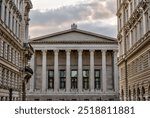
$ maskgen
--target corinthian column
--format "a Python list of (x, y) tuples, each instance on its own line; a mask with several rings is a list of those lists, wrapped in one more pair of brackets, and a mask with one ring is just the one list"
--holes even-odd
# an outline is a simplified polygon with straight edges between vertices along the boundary
[(94, 76), (94, 50), (90, 50), (90, 87), (91, 91), (94, 91), (94, 79), (95, 81)]
[(59, 50), (54, 50), (54, 90), (55, 92), (59, 90), (59, 77), (58, 64), (58, 56)]
[(71, 85), (70, 74), (70, 51), (72, 50), (66, 50), (66, 91), (69, 92), (71, 88), (70, 85)]
[(47, 50), (42, 50), (42, 56), (43, 54), (42, 63), (42, 91), (46, 91), (47, 87), (46, 82), (47, 84), (47, 79), (46, 76), (47, 78), (46, 74), (47, 68), (46, 70), (47, 62), (46, 58), (47, 56)]
[(102, 82), (103, 86), (102, 84), (103, 90), (103, 92), (106, 92), (106, 83), (107, 79), (106, 74), (106, 50), (102, 50)]
[(82, 77), (82, 51), (84, 50), (78, 50), (78, 88), (79, 92), (82, 92), (82, 88), (83, 90), (82, 85), (83, 82)]

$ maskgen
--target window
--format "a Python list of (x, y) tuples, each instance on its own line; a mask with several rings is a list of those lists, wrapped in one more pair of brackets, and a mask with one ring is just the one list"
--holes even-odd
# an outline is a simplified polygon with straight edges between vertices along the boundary
[(100, 74), (100, 70), (95, 70), (95, 89), (100, 89), (101, 87)]
[(13, 52), (13, 48), (11, 48), (11, 61), (13, 64), (13, 56), (14, 56)]
[(140, 20), (139, 23), (139, 28), (140, 34), (140, 38), (142, 38), (143, 34), (143, 29), (142, 20)]
[(10, 24), (11, 16), (11, 12), (9, 11), (8, 23), (8, 27), (10, 28)]
[(71, 89), (77, 89), (77, 77), (78, 75), (77, 70), (72, 70), (71, 73)]
[(3, 53), (4, 41), (1, 40), (0, 51), (1, 52), (0, 56), (3, 57)]
[(6, 24), (7, 18), (7, 7), (5, 6), (4, 19), (5, 24)]
[(65, 70), (60, 70), (60, 89), (65, 89), (66, 87), (66, 74)]
[(15, 25), (15, 33), (17, 37), (17, 28), (18, 30), (17, 24), (18, 24), (16, 20)]
[(9, 60), (9, 54), (10, 56), (9, 52), (10, 53), (9, 49), (10, 51), (10, 46), (8, 44), (7, 49), (7, 60)]
[(146, 26), (145, 24), (146, 28), (146, 32), (148, 32), (149, 28), (149, 16), (147, 11), (145, 14), (145, 20)]
[(18, 38), (20, 38), (20, 24), (18, 24)]
[(88, 88), (89, 90), (89, 70), (83, 70), (83, 89), (87, 90)]
[(48, 89), (54, 89), (54, 71), (53, 70), (49, 70), (48, 73)]
[(6, 44), (3, 40), (3, 58), (5, 58), (5, 50)]
[(14, 17), (13, 15), (12, 22), (12, 31), (14, 31)]

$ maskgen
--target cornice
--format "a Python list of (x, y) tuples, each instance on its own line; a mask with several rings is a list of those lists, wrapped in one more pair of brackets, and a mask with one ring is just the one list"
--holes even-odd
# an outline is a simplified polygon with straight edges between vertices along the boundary
[(132, 45), (132, 48), (128, 51), (127, 51), (125, 59), (127, 60), (127, 59), (133, 55), (143, 47), (145, 47), (143, 46), (150, 43), (150, 31), (146, 33), (143, 38), (141, 38), (136, 44), (135, 43), (133, 47)]
[[(20, 49), (24, 49), (23, 48), (19, 39), (16, 39), (13, 35), (12, 37), (11, 33), (10, 33), (6, 30), (7, 29), (2, 26), (4, 25), (0, 25), (1, 29), (0, 27), (0, 33), (1, 37), (7, 40), (8, 42), (10, 39), (10, 43), (15, 46), (17, 46), (17, 49), (19, 47)], [(0, 20), (0, 22), (1, 22), (1, 21)]]
[(84, 42), (80, 41), (57, 41), (59, 42), (55, 41), (35, 41), (37, 42), (35, 42), (33, 41), (29, 43), (32, 44), (118, 44), (118, 42), (117, 41), (107, 42), (93, 41), (82, 41)]
[(137, 52), (143, 47), (147, 44), (149, 44), (150, 42), (150, 31), (146, 33), (143, 38), (140, 39), (137, 43), (133, 45), (131, 49), (127, 51), (124, 55), (122, 55), (118, 58), (119, 62), (118, 60), (118, 65), (119, 65), (125, 61), (126, 60), (127, 60), (133, 55)]

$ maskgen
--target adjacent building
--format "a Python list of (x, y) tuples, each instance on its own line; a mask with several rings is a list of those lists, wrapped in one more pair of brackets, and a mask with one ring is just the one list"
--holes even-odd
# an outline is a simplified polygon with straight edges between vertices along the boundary
[(150, 0), (117, 0), (117, 4), (118, 10), (117, 9), (118, 25), (118, 30), (119, 58), (118, 63), (119, 67), (120, 87), (120, 99), (123, 100), (140, 100), (150, 100)]
[(31, 76), (33, 72), (32, 71), (28, 66), (27, 64), (33, 52), (33, 51), (32, 47), (28, 44), (28, 34), (29, 16), (29, 12), (32, 7), (32, 4), (30, 0), (0, 0), (0, 100), (5, 101), (10, 100), (8, 101), (15, 100), (25, 100), (25, 85), (27, 81)]
[(31, 64), (34, 73), (30, 82), (28, 86), (27, 100), (39, 100), (43, 101), (52, 100), (67, 100), (67, 101), (71, 100), (75, 101), (86, 100), (118, 100), (119, 95), (118, 84), (118, 76), (117, 57), (118, 45), (116, 39), (85, 31), (78, 29), (76, 24), (72, 24), (71, 29), (67, 30), (36, 38), (32, 39), (30, 43), (34, 49), (34, 55), (32, 55)]

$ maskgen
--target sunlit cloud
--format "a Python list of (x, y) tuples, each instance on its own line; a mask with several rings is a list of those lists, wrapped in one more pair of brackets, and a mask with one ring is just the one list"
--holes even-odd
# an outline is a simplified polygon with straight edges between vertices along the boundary
[(98, 33), (114, 37), (116, 37), (116, 24), (117, 26), (115, 13), (116, 11), (116, 0), (86, 0), (88, 2), (83, 2), (84, 0), (81, 1), (80, 3), (78, 0), (78, 4), (72, 4), (64, 6), (59, 7), (55, 9), (48, 9), (44, 11), (42, 11), (39, 9), (33, 9), (31, 12), (30, 16), (31, 20), (30, 25), (30, 37), (33, 37), (40, 36), (63, 30), (69, 29), (71, 24), (73, 23), (77, 23), (79, 29), (87, 30), (89, 31)]

